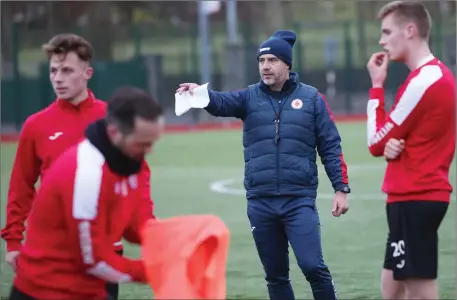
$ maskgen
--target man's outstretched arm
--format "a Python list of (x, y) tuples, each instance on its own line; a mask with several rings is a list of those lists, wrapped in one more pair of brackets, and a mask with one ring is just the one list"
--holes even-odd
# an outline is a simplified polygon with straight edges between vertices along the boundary
[(247, 89), (243, 90), (226, 92), (219, 92), (211, 90), (208, 90), (208, 94), (210, 99), (208, 106), (204, 109), (213, 116), (224, 117), (235, 117), (243, 120), (245, 113), (245, 104), (247, 100), (249, 94)]
[(194, 91), (199, 94), (197, 99), (198, 105), (190, 106), (191, 107), (198, 107), (203, 108), (212, 115), (218, 117), (235, 117), (241, 119), (245, 117), (246, 104), (249, 97), (249, 93), (247, 89), (225, 92), (218, 92), (213, 90), (207, 89), (207, 85), (199, 85), (195, 83), (182, 83), (177, 90), (178, 95), (179, 94), (187, 92), (194, 96)]

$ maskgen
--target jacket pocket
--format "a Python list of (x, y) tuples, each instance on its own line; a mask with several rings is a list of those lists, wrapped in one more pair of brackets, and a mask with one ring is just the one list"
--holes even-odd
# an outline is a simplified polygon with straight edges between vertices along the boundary
[(246, 189), (250, 188), (252, 185), (252, 177), (250, 169), (251, 163), (252, 162), (248, 161), (246, 162), (245, 163), (245, 169), (244, 184)]
[(251, 177), (252, 171), (251, 152), (249, 148), (248, 149), (244, 149), (245, 170), (244, 175), (245, 175), (244, 182), (245, 188), (249, 188), (252, 184), (252, 179)]
[(304, 186), (309, 184), (311, 180), (311, 175), (310, 164), (307, 158), (298, 158), (295, 163), (295, 167), (285, 170), (284, 171), (285, 180), (289, 182), (291, 184), (300, 186)]
[(300, 181), (303, 184), (309, 184), (311, 181), (311, 172), (309, 160), (306, 157), (301, 165), (300, 171), (299, 173), (301, 178)]

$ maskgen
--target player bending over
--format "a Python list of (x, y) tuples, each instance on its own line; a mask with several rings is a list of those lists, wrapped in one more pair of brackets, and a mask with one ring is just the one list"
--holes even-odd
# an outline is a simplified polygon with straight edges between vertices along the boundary
[(109, 299), (105, 286), (106, 282), (115, 283), (137, 282), (146, 283), (143, 261), (130, 259), (117, 255), (112, 245), (116, 238), (121, 236), (129, 241), (138, 243), (140, 239), (139, 231), (146, 222), (152, 218), (150, 198), (144, 196), (144, 186), (139, 175), (144, 167), (144, 155), (151, 150), (163, 131), (162, 108), (145, 92), (135, 88), (124, 88), (115, 92), (108, 104), (106, 119), (100, 119), (89, 126), (85, 132), (85, 139), (62, 154), (49, 168), (35, 197), (32, 211), (28, 219), (27, 238), (18, 257), (16, 273), (10, 299)]

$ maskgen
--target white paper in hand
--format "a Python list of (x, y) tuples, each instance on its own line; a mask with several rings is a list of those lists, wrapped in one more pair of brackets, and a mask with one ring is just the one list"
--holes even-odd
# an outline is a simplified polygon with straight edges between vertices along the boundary
[(208, 91), (207, 87), (208, 83), (205, 84), (198, 87), (193, 90), (193, 96), (187, 91), (182, 93), (181, 95), (178, 93), (175, 94), (175, 112), (177, 116), (179, 116), (185, 113), (191, 108), (204, 108), (208, 106), (210, 100), (209, 98)]

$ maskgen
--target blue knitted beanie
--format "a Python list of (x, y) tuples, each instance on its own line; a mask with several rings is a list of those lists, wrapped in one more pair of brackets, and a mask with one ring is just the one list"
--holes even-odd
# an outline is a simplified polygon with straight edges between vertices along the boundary
[(260, 56), (266, 54), (270, 54), (274, 55), (285, 62), (292, 69), (293, 52), (292, 50), (296, 40), (296, 35), (294, 32), (286, 30), (278, 30), (262, 44), (259, 49), (257, 55), (257, 61)]

